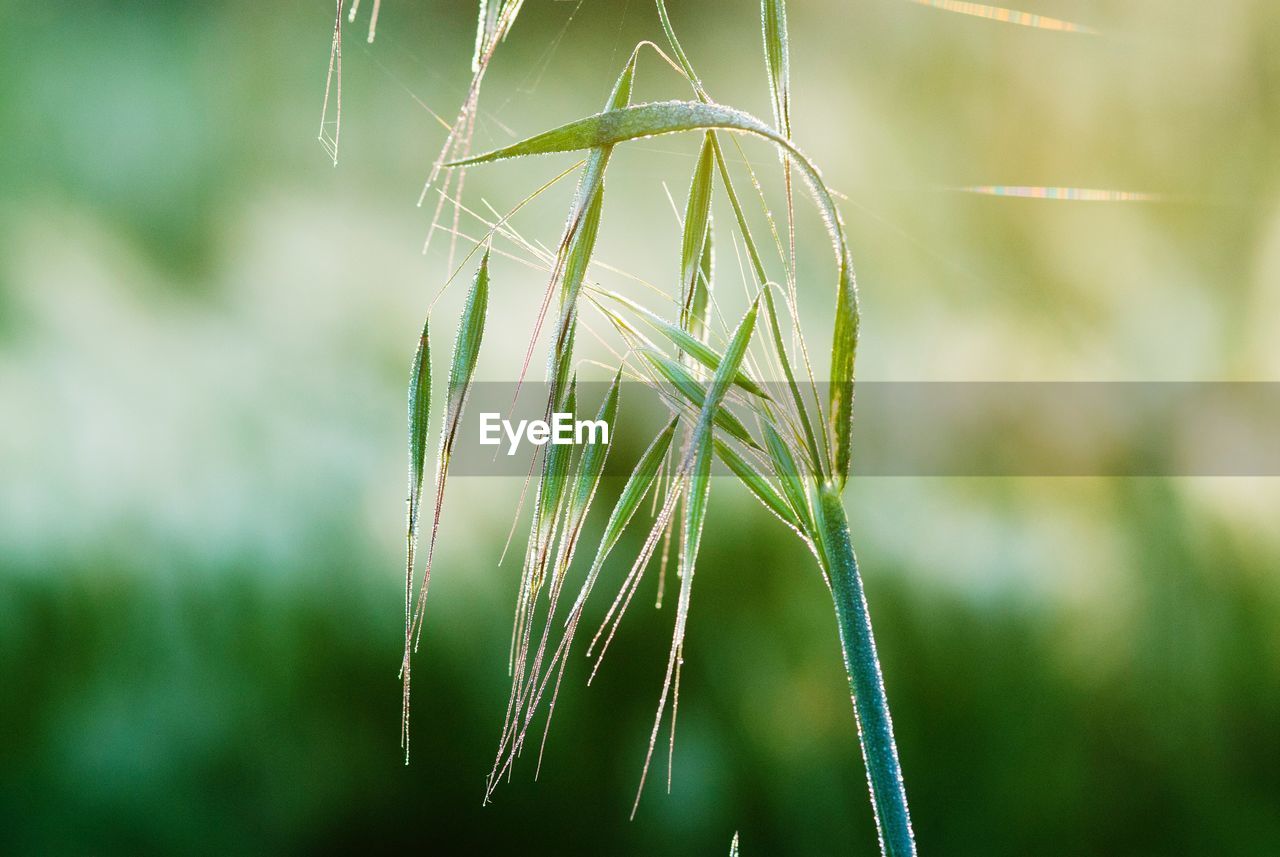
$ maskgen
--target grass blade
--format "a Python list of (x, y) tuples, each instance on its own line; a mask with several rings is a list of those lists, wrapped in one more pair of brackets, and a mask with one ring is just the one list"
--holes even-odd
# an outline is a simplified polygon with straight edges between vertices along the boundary
[(451, 457), (481, 346), (487, 313), (489, 285), (489, 254), (487, 250), (482, 258), (462, 313), (449, 374), (446, 408), (438, 456), (434, 518), (429, 544), (426, 567), (417, 602), (415, 620), (417, 627), (415, 643), (420, 634), (434, 551)]
[[(726, 349), (725, 354), (710, 384), (698, 423), (695, 427), (693, 445), (701, 444), (704, 435), (709, 437), (715, 414), (718, 410), (745, 356), (748, 345), (753, 334), (759, 306), (758, 298), (748, 310), (738, 325)], [(706, 452), (710, 453), (710, 444), (708, 440)]]
[[(541, 586), (551, 543), (559, 524), (568, 485), (571, 456), (571, 446), (548, 443), (544, 448), (543, 468), (535, 502), (535, 518), (530, 540), (531, 574), (528, 597), (532, 603)], [(563, 403), (556, 406), (557, 411), (574, 414), (576, 410), (576, 376), (567, 386), (568, 391)]]
[(766, 508), (797, 532), (802, 532), (802, 528), (791, 507), (769, 480), (747, 462), (727, 444), (717, 438), (714, 442), (715, 452), (733, 473)]
[(714, 160), (711, 134), (707, 133), (704, 139), (691, 183), (685, 211), (681, 252), (681, 326), (698, 337), (693, 319), (698, 292), (702, 292), (701, 302), (704, 316), (706, 300), (705, 285), (700, 286), (704, 258), (710, 233), (710, 209)]
[(674, 100), (648, 103), (610, 110), (566, 124), (502, 148), (446, 163), (450, 167), (471, 166), (514, 157), (569, 152), (616, 144), (640, 138), (681, 132), (720, 129), (753, 134), (771, 141), (796, 157), (803, 157), (790, 142), (764, 123), (747, 113), (718, 104)]
[[(416, 552), (430, 413), (431, 368), (428, 320), (424, 325), (412, 364), (408, 395), (409, 479), (406, 543), (405, 600), (405, 650), (407, 654), (411, 643), (413, 600), (413, 579), (416, 563)], [(408, 752), (408, 658), (403, 663), (404, 698), (402, 702), (401, 745)]]
[(409, 466), (408, 526), (407, 531), (408, 572), (413, 570), (419, 519), (421, 495), (424, 478), (426, 450), (429, 431), (431, 382), (431, 368), (428, 321), (424, 325), (412, 365), (408, 396)]
[[(697, 409), (701, 411), (706, 399), (706, 391), (702, 383), (693, 377), (684, 367), (662, 354), (646, 350), (642, 353), (666, 380), (687, 400)], [(722, 407), (717, 410), (714, 420), (715, 425), (736, 439), (756, 449), (761, 448), (738, 418), (730, 411)]]
[(701, 341), (706, 341), (710, 318), (709, 313), (710, 300), (714, 279), (714, 260), (713, 219), (709, 217), (707, 233), (698, 267), (687, 326), (691, 334)]
[(417, 647), (420, 637), (435, 545), (437, 540), (445, 487), (451, 455), (476, 364), (484, 329), (488, 300), (489, 272), (489, 251), (485, 252), (478, 269), (462, 315), (449, 378), (448, 400), (438, 456), (434, 514), (425, 569), (413, 615), (411, 633), (406, 635), (402, 674), (404, 685), (403, 727), (405, 731), (406, 757), (408, 750), (407, 734), (411, 654)]
[[(766, 69), (769, 79), (775, 126), (787, 139), (791, 138), (789, 49), (785, 0), (761, 0), (762, 33)], [(798, 308), (798, 298), (796, 286), (796, 249), (794, 200), (791, 164), (784, 152), (781, 158), (784, 178), (787, 220), (787, 230), (789, 249), (787, 276), (789, 304), (795, 314)], [(800, 332), (798, 326), (792, 329), (798, 340)], [(806, 357), (808, 351), (801, 345)]]
[(770, 83), (773, 105), (775, 125), (784, 136), (791, 137), (790, 105), (789, 52), (785, 0), (762, 0), (761, 6), (765, 61)]
[(766, 443), (775, 471), (787, 500), (797, 517), (803, 524), (802, 530), (812, 535), (815, 531), (813, 515), (809, 500), (805, 480), (798, 468), (789, 448), (773, 427), (766, 422), (763, 428)]
[[(558, 566), (567, 566), (572, 560), (573, 550), (602, 477), (610, 444), (596, 442), (585, 447), (573, 480), (574, 488), (568, 514), (568, 533), (572, 534), (567, 551), (562, 551), (563, 557)], [(614, 427), (618, 413), (622, 373), (619, 369), (596, 416), (596, 420)]]

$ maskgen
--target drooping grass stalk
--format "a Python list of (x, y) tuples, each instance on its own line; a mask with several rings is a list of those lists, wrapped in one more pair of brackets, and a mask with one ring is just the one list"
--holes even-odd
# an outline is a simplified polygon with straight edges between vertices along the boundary
[[(549, 391), (545, 411), (578, 411), (574, 346), (584, 306), (597, 312), (622, 339), (614, 381), (598, 413), (611, 419), (619, 412), (619, 382), (625, 374), (658, 384), (673, 417), (634, 467), (566, 618), (557, 615), (561, 597), (604, 466), (604, 452), (556, 446), (542, 450), (529, 473), (538, 472), (530, 532), (520, 578), (510, 654), (511, 691), (486, 798), (519, 756), (541, 702), (549, 689), (548, 724), (584, 607), (605, 561), (647, 496), (653, 497), (650, 531), (586, 652), (597, 671), (660, 543), (663, 570), (669, 550), (678, 559), (679, 591), (667, 670), (636, 798), (637, 806), (669, 704), (672, 749), (691, 593), (711, 488), (711, 459), (718, 457), (759, 502), (799, 537), (814, 556), (832, 595), (882, 853), (898, 857), (916, 853), (884, 685), (841, 494), (850, 470), (853, 385), (859, 323), (857, 292), (847, 239), (838, 209), (817, 168), (791, 139), (785, 0), (763, 0), (761, 14), (775, 125), (712, 101), (675, 34), (662, 0), (655, 3), (675, 61), (656, 49), (691, 85), (697, 100), (630, 104), (639, 46), (631, 55), (602, 111), (482, 155), (467, 153), (481, 78), (489, 59), (519, 11), (521, 0), (491, 0), (481, 5), (472, 88), (432, 173), (449, 168), (458, 178), (453, 199), (448, 178), (440, 190), (440, 206), (454, 202), (456, 240), (462, 211), (484, 223), (486, 249), (459, 331), (437, 466), (434, 513), (424, 576), (416, 603), (411, 600), (429, 404), (430, 359), (424, 335), (411, 390), (411, 471), (406, 596), (403, 727), (407, 741), (410, 660), (421, 624), (450, 455), (480, 344), (488, 287), (488, 258), (495, 238), (509, 240), (549, 276), (520, 377), (523, 382), (537, 335), (558, 292), (558, 322), (546, 366)], [(677, 314), (671, 319), (593, 281), (593, 268), (617, 271), (595, 257), (596, 235), (603, 225), (605, 174), (614, 147), (657, 134), (698, 133), (703, 139), (684, 212), (680, 255), (670, 291), (646, 282)], [(559, 247), (554, 254), (521, 236), (495, 209), (492, 223), (461, 201), (461, 169), (502, 159), (583, 151), (582, 173)], [(836, 280), (829, 391), (825, 413), (800, 324), (796, 296), (792, 171), (799, 173), (819, 208), (836, 260)], [(742, 157), (781, 258), (793, 343), (809, 382), (806, 396), (793, 369), (766, 265), (746, 217), (720, 144), (725, 131)], [(750, 307), (730, 333), (713, 290), (716, 225), (712, 216), (716, 176), (733, 209), (734, 249), (745, 247), (755, 285), (743, 278)], [(734, 134), (762, 138), (776, 149), (785, 175), (788, 247), (784, 248), (762, 188)], [(786, 379), (785, 391), (776, 398), (764, 387), (761, 366)], [(723, 329), (713, 341), (712, 307)], [(728, 407), (750, 415), (745, 422)]]

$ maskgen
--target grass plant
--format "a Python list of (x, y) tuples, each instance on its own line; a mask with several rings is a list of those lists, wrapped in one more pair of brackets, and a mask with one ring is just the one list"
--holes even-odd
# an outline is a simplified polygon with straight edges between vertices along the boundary
[[(669, 721), (668, 772), (674, 743), (686, 630), (711, 486), (711, 462), (717, 457), (762, 505), (805, 543), (830, 591), (883, 855), (914, 855), (915, 845), (882, 675), (842, 495), (850, 471), (853, 386), (859, 327), (857, 290), (849, 248), (837, 205), (818, 169), (792, 141), (789, 54), (785, 0), (763, 0), (760, 7), (765, 76), (773, 111), (772, 124), (712, 100), (674, 31), (663, 0), (656, 0), (656, 14), (668, 46), (640, 43), (623, 66), (601, 111), (482, 155), (469, 152), (483, 72), (520, 11), (521, 0), (491, 0), (480, 4), (472, 84), (427, 182), (440, 193), (431, 228), (458, 236), (463, 213), (482, 219), (487, 230), (453, 275), (481, 256), (456, 336), (438, 447), (428, 548), (415, 595), (431, 413), (431, 319), (424, 326), (409, 386), (409, 483), (404, 631), (402, 739), (408, 759), (411, 662), (420, 635), (453, 447), (483, 340), (492, 252), (517, 256), (550, 273), (520, 375), (527, 375), (543, 326), (554, 325), (546, 360), (547, 412), (578, 412), (575, 339), (586, 313), (607, 323), (623, 345), (597, 418), (617, 418), (624, 377), (665, 385), (671, 392), (671, 418), (632, 467), (580, 579), (573, 576), (575, 556), (601, 483), (608, 446), (545, 446), (535, 465), (530, 528), (523, 559), (509, 658), (511, 690), (485, 799), (521, 756), (538, 711), (547, 710), (540, 752), (586, 605), (624, 532), (651, 502), (647, 535), (586, 650), (594, 677), (654, 555), (676, 556), (677, 603), (666, 671), (633, 810), (638, 805), (664, 723)], [(702, 140), (686, 198), (676, 276), (657, 311), (602, 283), (594, 246), (605, 217), (605, 180), (614, 147), (654, 135), (699, 134)], [(581, 153), (577, 186), (560, 243), (552, 253), (517, 233), (506, 216), (481, 216), (463, 205), (463, 170), (501, 160), (564, 152)], [(822, 394), (799, 317), (793, 184), (797, 172), (821, 213), (835, 258), (834, 305), (829, 370)], [(786, 223), (776, 224), (754, 171), (749, 182), (766, 215), (775, 261), (752, 230), (723, 149), (727, 142), (749, 166), (738, 137), (763, 139), (777, 151), (783, 180)], [(732, 326), (723, 323), (714, 264), (718, 228), (745, 252), (751, 277), (747, 307)], [(693, 97), (633, 105), (634, 79), (646, 48), (678, 70)], [(712, 220), (713, 200), (721, 193), (734, 214), (727, 230)], [(453, 227), (441, 225), (452, 200)], [(495, 249), (499, 241), (514, 245), (514, 252)], [(779, 381), (772, 396), (763, 381)]]

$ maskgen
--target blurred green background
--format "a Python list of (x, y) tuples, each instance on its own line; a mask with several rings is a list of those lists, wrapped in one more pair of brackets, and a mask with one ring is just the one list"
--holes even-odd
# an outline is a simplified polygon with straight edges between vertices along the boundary
[[(430, 212), (413, 206), (444, 132), (423, 105), (452, 118), (467, 84), (475, 14), (469, 3), (385, 3), (375, 45), (363, 44), (364, 11), (344, 50), (342, 153), (335, 170), (316, 139), (334, 5), (332, 3), (0, 3), (0, 728), (0, 851), (7, 853), (331, 853), (402, 848), (429, 853), (722, 854), (737, 829), (746, 855), (875, 854), (875, 837), (829, 600), (806, 552), (726, 479), (714, 491), (688, 639), (671, 795), (659, 765), (635, 821), (627, 818), (662, 677), (672, 611), (651, 611), (652, 578), (592, 688), (580, 663), (569, 670), (539, 782), (527, 760), (488, 808), (480, 805), (506, 702), (506, 657), (517, 568), (495, 565), (520, 485), (482, 477), (453, 482), (415, 689), (413, 765), (402, 766), (397, 738), (404, 474), (404, 384), (421, 317), (446, 275), (445, 241), (420, 255)], [(794, 131), (843, 202), (865, 305), (860, 377), (879, 380), (1276, 380), (1280, 362), (1280, 11), (1272, 0), (1029, 2), (1022, 9), (1088, 23), (1100, 36), (1049, 33), (940, 11), (901, 0), (792, 2)], [(927, 854), (1275, 854), (1280, 848), (1280, 486), (1270, 479), (854, 479), (847, 497), (876, 624), (919, 843)], [(483, 149), (597, 110), (634, 42), (661, 36), (646, 0), (530, 2), (490, 70), (476, 142)], [(621, 152), (613, 170), (599, 255), (658, 282), (676, 272), (678, 232), (660, 178), (681, 198), (697, 141), (661, 138)], [(714, 96), (760, 115), (769, 113), (755, 3), (672, 1), (674, 22)], [(484, 377), (509, 378), (519, 362), (543, 276), (500, 262)], [(983, 184), (1085, 186), (1162, 194), (1160, 202), (1097, 204), (990, 198), (954, 190)], [(802, 299), (818, 332), (830, 317), (826, 241), (802, 203)], [(473, 172), (467, 191), (505, 210), (571, 159)], [(552, 190), (519, 224), (533, 239), (556, 242), (570, 187)], [(650, 56), (641, 64), (641, 98), (684, 97), (679, 79)], [(610, 564), (602, 602), (625, 569), (625, 551)], [(746, 147), (763, 172), (777, 162), (766, 149)], [(455, 318), (460, 292), (437, 310)]]

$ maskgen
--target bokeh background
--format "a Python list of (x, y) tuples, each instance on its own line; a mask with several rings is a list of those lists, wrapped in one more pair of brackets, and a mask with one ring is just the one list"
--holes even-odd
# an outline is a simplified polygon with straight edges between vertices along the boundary
[[(651, 610), (652, 578), (593, 687), (578, 663), (568, 674), (539, 782), (526, 762), (487, 808), (480, 803), (506, 700), (506, 655), (517, 568), (496, 565), (520, 484), (476, 477), (453, 482), (416, 680), (413, 765), (402, 766), (397, 738), (404, 477), (404, 383), (421, 317), (447, 275), (447, 241), (420, 253), (430, 214), (413, 204), (445, 132), (429, 111), (452, 117), (468, 82), (475, 13), (468, 3), (387, 1), (373, 46), (352, 25), (344, 53), (342, 152), (336, 170), (316, 140), (334, 12), (331, 2), (0, 3), (0, 746), (0, 851), (13, 854), (314, 853), (403, 849), (427, 853), (720, 854), (739, 830), (745, 855), (875, 854), (875, 838), (829, 600), (804, 550), (727, 479), (716, 484), (693, 605), (671, 795), (659, 767), (634, 822), (627, 819), (663, 672), (672, 612)], [(1280, 13), (1273, 0), (1032, 2), (1024, 9), (1089, 24), (1098, 36), (1054, 33), (955, 14), (902, 0), (791, 3), (795, 135), (841, 194), (865, 303), (860, 377), (881, 380), (1276, 380), (1280, 370)], [(1275, 854), (1280, 847), (1280, 486), (1268, 479), (853, 479), (847, 497), (876, 624), (919, 841), (929, 854)], [(530, 1), (489, 72), (476, 144), (486, 148), (597, 110), (632, 44), (661, 34), (645, 0)], [(675, 276), (679, 233), (661, 182), (682, 197), (697, 141), (664, 137), (621, 151), (611, 173), (600, 257), (658, 282)], [(714, 96), (767, 116), (757, 8), (750, 0), (672, 1), (672, 17)], [(542, 275), (499, 261), (484, 378), (509, 379), (519, 363)], [(467, 192), (504, 210), (572, 160), (547, 160), (472, 173)], [(956, 191), (968, 185), (1084, 186), (1160, 194), (1153, 202), (1089, 203), (991, 198)], [(828, 248), (802, 204), (802, 300), (817, 332), (828, 325)], [(565, 183), (521, 216), (529, 237), (555, 243), (570, 189)], [(641, 64), (641, 98), (684, 97), (679, 79), (650, 55)], [(622, 438), (616, 454), (635, 454), (644, 438)], [(763, 174), (777, 160), (747, 145)], [(456, 318), (458, 289), (436, 311)]]

